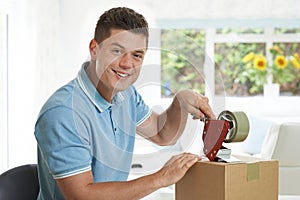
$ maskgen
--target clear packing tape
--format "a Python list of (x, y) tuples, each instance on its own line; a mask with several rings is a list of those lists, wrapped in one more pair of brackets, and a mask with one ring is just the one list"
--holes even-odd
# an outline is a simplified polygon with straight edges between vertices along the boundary
[[(203, 149), (204, 153), (209, 160), (212, 161), (216, 160), (217, 155), (220, 149), (224, 149), (223, 145), (222, 147), (223, 142), (227, 143), (234, 142), (239, 142), (244, 141), (247, 137), (250, 129), (249, 125), (249, 121), (247, 115), (243, 112), (233, 112), (226, 110), (221, 112), (216, 120), (206, 119), (205, 121), (202, 138), (204, 145)], [(231, 151), (226, 151), (229, 152)]]
[(225, 120), (229, 122), (230, 126), (230, 127), (227, 134), (225, 139), (224, 140), (225, 143), (236, 142), (241, 142), (245, 140), (247, 138), (249, 131), (250, 126), (249, 125), (249, 121), (247, 115), (243, 112), (236, 112), (224, 111), (220, 113), (218, 117), (218, 120)]

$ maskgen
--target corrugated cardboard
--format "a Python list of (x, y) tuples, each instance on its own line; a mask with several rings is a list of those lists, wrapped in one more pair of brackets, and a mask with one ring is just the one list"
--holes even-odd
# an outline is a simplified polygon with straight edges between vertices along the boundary
[(278, 200), (278, 161), (272, 160), (257, 160), (252, 158), (242, 157), (243, 162), (233, 163), (227, 163), (203, 161), (197, 162), (176, 185), (176, 200), (252, 200)]

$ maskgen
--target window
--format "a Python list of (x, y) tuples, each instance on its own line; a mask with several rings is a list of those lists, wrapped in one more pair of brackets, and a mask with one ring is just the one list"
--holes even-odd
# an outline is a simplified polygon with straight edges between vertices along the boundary
[[(243, 111), (250, 115), (266, 117), (271, 120), (295, 120), (297, 113), (294, 109), (299, 107), (299, 98), (283, 97), (277, 99), (269, 98), (262, 98), (264, 83), (273, 79), (276, 81), (276, 77), (269, 76), (268, 71), (257, 71), (253, 69), (246, 73), (247, 65), (242, 59), (251, 52), (265, 56), (267, 61), (272, 60), (270, 49), (275, 45), (282, 49), (287, 60), (295, 52), (299, 53), (299, 20), (223, 20), (171, 19), (162, 19), (157, 21), (157, 25), (163, 29), (151, 30), (150, 37), (154, 35), (154, 42), (150, 43), (146, 61), (143, 66), (142, 81), (137, 84), (139, 91), (148, 105), (155, 110), (161, 106), (165, 109), (171, 104), (173, 94), (182, 89), (193, 89), (207, 96), (216, 115), (225, 110), (238, 111)], [(201, 138), (197, 138), (200, 132), (202, 123), (191, 120), (188, 124), (186, 132), (176, 145), (172, 147), (161, 147), (144, 140), (140, 137), (136, 138), (135, 155), (146, 157), (151, 154), (158, 158), (162, 152), (167, 153), (185, 150), (189, 148), (200, 148)], [(281, 95), (300, 95), (292, 90), (286, 93), (282, 90)], [(299, 89), (300, 85), (295, 84), (295, 88)], [(248, 28), (241, 28), (247, 23)], [(261, 74), (262, 80), (256, 75)], [(195, 138), (189, 138), (195, 134)], [(286, 28), (275, 28), (277, 27), (288, 27)]]
[(163, 87), (161, 89), (163, 97), (170, 97), (179, 90), (193, 88), (196, 92), (204, 93), (205, 89), (205, 81), (203, 69), (205, 54), (205, 30), (197, 29), (183, 29), (181, 30), (163, 30), (161, 34), (162, 34), (161, 46), (162, 78), (161, 82)]
[[(277, 28), (276, 24), (272, 27), (262, 28), (262, 23), (256, 27), (253, 21), (249, 28), (240, 28), (240, 24), (249, 24), (246, 20), (234, 25), (232, 29), (224, 25), (225, 28), (210, 28), (206, 27), (201, 29), (184, 28), (161, 31), (161, 59), (162, 63), (161, 72), (161, 97), (167, 97), (172, 96), (175, 92), (181, 89), (191, 88), (202, 93), (209, 88), (214, 88), (209, 91), (215, 95), (230, 96), (258, 96), (263, 94), (264, 84), (276, 83), (280, 85), (280, 95), (295, 96), (300, 96), (300, 28), (290, 24), (289, 23), (287, 28)], [(281, 22), (278, 26), (281, 26), (288, 23)]]
[(300, 42), (295, 38), (300, 37), (296, 29), (285, 29), (265, 28), (263, 29), (241, 29), (237, 30), (221, 29), (217, 30), (216, 39), (220, 41), (214, 41), (215, 53), (215, 70), (221, 74), (223, 82), (216, 78), (215, 81), (216, 86), (215, 90), (216, 94), (220, 94), (219, 88), (223, 87), (227, 96), (245, 96), (262, 95), (265, 83), (276, 83), (280, 85), (280, 89), (281, 95), (300, 95), (300, 84), (299, 80), (300, 76), (300, 61), (299, 57), (300, 53)]
[(1, 92), (0, 101), (1, 108), (0, 111), (0, 163), (0, 171), (2, 171), (2, 169), (6, 169), (7, 165), (7, 111), (7, 16), (4, 14), (0, 12), (0, 77), (1, 75), (0, 82), (0, 94)]

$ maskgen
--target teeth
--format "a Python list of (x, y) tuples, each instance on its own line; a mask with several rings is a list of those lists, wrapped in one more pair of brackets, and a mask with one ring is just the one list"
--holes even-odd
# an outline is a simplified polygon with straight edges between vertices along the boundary
[(127, 77), (128, 75), (129, 74), (125, 74), (119, 73), (117, 72), (118, 75), (122, 77)]
[(113, 70), (117, 75), (123, 77), (123, 78), (129, 76), (129, 74), (125, 74), (117, 72), (118, 71)]

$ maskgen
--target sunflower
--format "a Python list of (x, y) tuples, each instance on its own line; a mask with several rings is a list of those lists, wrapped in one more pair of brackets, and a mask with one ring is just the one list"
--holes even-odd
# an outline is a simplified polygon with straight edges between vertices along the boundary
[(300, 62), (300, 55), (299, 57), (298, 53), (294, 53), (293, 56), (296, 60)]
[(282, 69), (286, 68), (287, 64), (287, 62), (286, 58), (282, 55), (277, 55), (275, 59), (275, 63), (278, 69)]
[(296, 57), (292, 57), (291, 60), (291, 62), (295, 69), (300, 69), (300, 58), (299, 61)]
[(254, 59), (255, 55), (253, 52), (251, 52), (249, 53), (243, 57), (242, 62), (245, 63), (246, 63)]
[(261, 71), (265, 71), (267, 67), (267, 63), (266, 58), (262, 55), (257, 55), (256, 57), (255, 55), (254, 62), (254, 67), (259, 70)]

